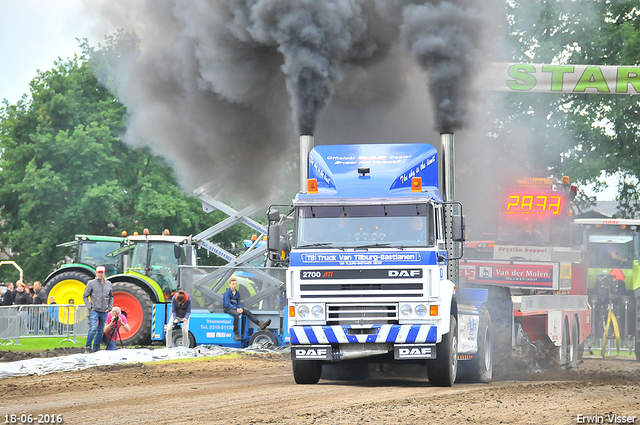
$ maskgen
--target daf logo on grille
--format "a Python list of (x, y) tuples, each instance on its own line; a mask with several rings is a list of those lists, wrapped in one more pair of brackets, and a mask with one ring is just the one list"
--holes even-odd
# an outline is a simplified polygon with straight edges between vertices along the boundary
[(406, 270), (388, 270), (388, 276), (391, 277), (421, 277), (422, 275), (422, 270), (420, 269), (410, 269)]

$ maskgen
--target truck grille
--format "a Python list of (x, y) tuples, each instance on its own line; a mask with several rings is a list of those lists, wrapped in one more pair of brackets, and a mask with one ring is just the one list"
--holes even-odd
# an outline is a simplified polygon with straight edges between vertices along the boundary
[(396, 324), (398, 321), (398, 304), (362, 304), (358, 305), (340, 304), (327, 304), (327, 325), (354, 325), (377, 324)]
[(304, 299), (344, 299), (381, 298), (397, 300), (420, 297), (424, 297), (424, 286), (422, 282), (355, 282), (343, 283), (304, 283), (300, 285), (300, 297)]

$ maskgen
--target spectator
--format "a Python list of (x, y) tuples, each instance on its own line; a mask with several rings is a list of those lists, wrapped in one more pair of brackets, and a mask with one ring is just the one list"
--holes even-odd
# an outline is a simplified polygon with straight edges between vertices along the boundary
[(234, 340), (239, 341), (242, 339), (239, 332), (238, 320), (239, 315), (243, 314), (246, 316), (262, 330), (266, 329), (271, 322), (271, 320), (263, 321), (259, 321), (252, 313), (249, 309), (243, 307), (241, 303), (240, 294), (237, 290), (237, 279), (233, 275), (228, 282), (229, 287), (224, 294), (223, 299), (223, 306), (224, 312), (233, 316), (233, 320)]
[(122, 341), (120, 333), (120, 328), (124, 329), (127, 333), (131, 330), (128, 324), (126, 315), (122, 313), (120, 307), (114, 306), (107, 316), (106, 324), (104, 330), (103, 342), (106, 346), (106, 350), (115, 350), (117, 340)]
[(7, 306), (13, 305), (14, 303), (15, 291), (14, 285), (12, 282), (8, 282), (6, 290), (2, 298), (2, 305)]
[(46, 304), (47, 302), (47, 296), (46, 291), (42, 288), (41, 283), (40, 281), (35, 281), (33, 285), (33, 304)]
[(189, 324), (189, 320), (191, 312), (191, 301), (189, 295), (183, 290), (181, 290), (176, 293), (172, 299), (172, 311), (168, 323), (166, 339), (166, 346), (169, 348), (173, 347), (172, 335), (174, 325), (181, 322), (182, 332), (182, 346), (189, 348), (189, 342), (188, 334)]
[[(48, 321), (46, 318), (47, 309), (43, 308), (38, 309), (35, 308), (31, 309), (31, 316), (29, 320), (33, 325), (36, 329), (34, 331), (38, 333), (44, 332), (48, 326)], [(32, 303), (38, 305), (47, 304), (47, 297), (46, 292), (41, 286), (41, 281), (35, 281), (31, 289)]]
[(105, 271), (105, 266), (98, 266), (96, 269), (96, 278), (88, 282), (83, 295), (83, 299), (90, 316), (90, 329), (87, 336), (87, 340), (85, 348), (85, 353), (94, 352), (99, 351), (108, 314), (113, 306), (113, 294), (111, 282), (104, 277)]
[(27, 292), (26, 287), (22, 280), (17, 281), (16, 296), (14, 302), (15, 305), (23, 305), (32, 304), (33, 300), (29, 293)]
[(49, 319), (48, 324), (48, 328), (47, 330), (49, 334), (55, 333), (59, 334), (63, 332), (61, 332), (61, 324), (59, 320), (59, 311), (54, 296), (50, 296), (48, 300), (49, 306), (47, 310), (47, 314)]

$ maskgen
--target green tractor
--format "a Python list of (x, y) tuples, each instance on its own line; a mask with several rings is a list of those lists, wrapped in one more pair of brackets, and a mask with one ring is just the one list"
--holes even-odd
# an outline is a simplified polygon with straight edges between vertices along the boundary
[[(60, 304), (84, 304), (83, 295), (87, 282), (95, 277), (95, 268), (99, 265), (106, 266), (106, 276), (113, 283), (114, 304), (120, 307), (127, 316), (131, 331), (122, 333), (123, 343), (127, 345), (137, 345), (150, 343), (151, 315), (152, 303), (169, 302), (178, 287), (178, 266), (185, 259), (184, 248), (179, 249), (184, 253), (180, 254), (176, 249), (187, 238), (165, 234), (156, 236), (149, 235), (122, 237), (112, 237), (85, 235), (77, 235), (75, 241), (59, 245), (64, 246), (78, 245), (77, 259), (74, 263), (66, 264), (49, 275), (45, 282), (45, 290)], [(68, 320), (77, 320), (74, 316)], [(86, 312), (81, 313), (86, 317)]]
[(586, 219), (576, 219), (574, 223), (584, 226), (584, 245), (588, 251), (589, 265), (587, 279), (587, 286), (590, 304), (593, 308), (592, 333), (596, 340), (602, 338), (603, 354), (607, 345), (607, 339), (615, 337), (618, 349), (622, 346), (635, 352), (636, 359), (640, 362), (640, 220), (608, 218), (588, 218)]
[(58, 245), (58, 247), (64, 247), (77, 246), (77, 254), (75, 262), (63, 265), (48, 276), (44, 282), (44, 286), (49, 295), (55, 297), (55, 301), (59, 304), (83, 304), (82, 297), (87, 282), (95, 277), (95, 268), (100, 265), (105, 265), (107, 276), (124, 272), (124, 264), (122, 256), (115, 257), (108, 254), (121, 248), (127, 244), (127, 237), (117, 237), (86, 235), (76, 235), (76, 240)]
[[(45, 288), (49, 295), (53, 295), (58, 304), (83, 304), (83, 293), (88, 281), (95, 278), (95, 269), (99, 264), (107, 267), (106, 276), (113, 283), (114, 304), (120, 307), (127, 316), (130, 331), (121, 333), (124, 345), (142, 345), (151, 343), (152, 305), (156, 303), (169, 303), (173, 294), (181, 287), (179, 266), (197, 264), (195, 247), (187, 244), (188, 237), (182, 236), (170, 236), (166, 230), (164, 235), (135, 235), (121, 238), (100, 236), (76, 235), (76, 241), (60, 245), (65, 246), (78, 245), (77, 261), (71, 264), (66, 264), (51, 274), (45, 282)], [(242, 298), (247, 299), (256, 293), (254, 281), (243, 276), (238, 276)], [(197, 292), (192, 299), (198, 304), (199, 295)], [(86, 317), (86, 311), (78, 310), (82, 317)], [(227, 288), (223, 286), (218, 291), (223, 292)], [(69, 320), (77, 320), (73, 315)]]

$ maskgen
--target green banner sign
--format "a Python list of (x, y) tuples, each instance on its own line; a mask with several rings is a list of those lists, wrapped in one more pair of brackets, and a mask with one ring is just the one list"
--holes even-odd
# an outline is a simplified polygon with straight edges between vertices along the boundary
[(580, 65), (562, 65), (510, 63), (492, 63), (487, 77), (490, 89), (497, 91), (545, 93), (608, 94), (640, 94), (640, 66)]

